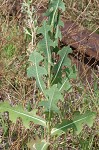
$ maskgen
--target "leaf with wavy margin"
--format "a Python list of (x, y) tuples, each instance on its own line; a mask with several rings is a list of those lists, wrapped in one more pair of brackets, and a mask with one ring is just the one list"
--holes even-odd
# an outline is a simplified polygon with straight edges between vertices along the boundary
[(43, 77), (47, 75), (47, 72), (45, 68), (39, 65), (40, 62), (43, 61), (43, 56), (39, 53), (35, 51), (30, 55), (29, 60), (30, 61), (31, 61), (33, 65), (27, 68), (27, 73), (28, 77), (34, 77), (36, 80), (37, 85), (41, 90), (44, 94), (44, 90), (46, 87), (46, 85), (43, 80)]
[(45, 13), (45, 15), (51, 17), (51, 27), (54, 23), (56, 15), (57, 16), (56, 12), (57, 14), (58, 9), (61, 9), (63, 13), (64, 10), (65, 12), (65, 3), (63, 1), (59, 0), (55, 0), (51, 1), (51, 3), (49, 5), (48, 11)]
[(46, 90), (45, 92), (46, 96), (48, 99), (47, 101), (41, 101), (39, 104), (39, 106), (44, 106), (45, 107), (45, 111), (47, 112), (51, 112), (52, 111), (58, 113), (59, 113), (59, 107), (58, 109), (57, 104), (59, 100), (63, 100), (63, 96), (59, 91), (57, 87), (57, 85), (53, 85), (53, 86)]
[(59, 136), (63, 134), (65, 134), (65, 133), (69, 127), (70, 128), (71, 128), (76, 131), (77, 135), (78, 134), (82, 131), (83, 127), (84, 124), (85, 126), (85, 124), (89, 126), (90, 128), (92, 126), (96, 115), (96, 114), (97, 113), (88, 111), (83, 114), (80, 114), (80, 112), (75, 112), (73, 119), (74, 118), (73, 120), (64, 120), (61, 124), (57, 125), (52, 129), (51, 133), (52, 137), (54, 135), (58, 135)]
[(63, 47), (58, 53), (58, 54), (60, 57), (60, 59), (58, 63), (54, 66), (53, 71), (55, 74), (55, 75), (52, 81), (52, 85), (53, 83), (57, 83), (55, 80), (59, 81), (56, 79), (59, 78), (62, 80), (62, 74), (61, 76), (62, 71), (62, 67), (66, 66), (67, 67), (71, 67), (71, 61), (69, 57), (68, 58), (68, 54), (72, 52), (72, 50), (69, 46), (67, 47)]
[(37, 33), (40, 34), (44, 35), (43, 36), (43, 38), (40, 42), (39, 41), (37, 46), (38, 50), (39, 51), (43, 52), (43, 54), (47, 59), (49, 64), (50, 62), (51, 64), (51, 51), (50, 47), (54, 47), (55, 46), (53, 41), (51, 39), (48, 33), (48, 32), (52, 30), (51, 29), (50, 25), (47, 24), (46, 21), (44, 21), (42, 26), (38, 29)]
[(27, 112), (26, 110), (24, 111), (22, 107), (23, 106), (18, 106), (20, 105), (13, 107), (12, 108), (8, 102), (0, 102), (0, 113), (7, 111), (9, 112), (9, 117), (11, 121), (15, 123), (17, 118), (20, 117), (22, 118), (23, 124), (26, 128), (29, 128), (29, 124), (31, 120), (32, 121), (36, 124), (42, 125), (42, 126), (46, 127), (46, 121), (42, 118), (36, 115), (35, 112), (31, 111), (32, 112)]

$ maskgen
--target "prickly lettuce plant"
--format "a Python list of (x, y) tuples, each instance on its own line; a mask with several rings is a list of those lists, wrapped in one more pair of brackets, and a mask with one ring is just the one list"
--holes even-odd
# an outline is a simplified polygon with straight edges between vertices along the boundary
[[(70, 57), (69, 59), (68, 54), (72, 52), (72, 50), (69, 46), (61, 48), (59, 48), (58, 44), (61, 39), (62, 39), (62, 35), (60, 29), (60, 27), (65, 25), (64, 24), (60, 18), (60, 13), (64, 11), (65, 10), (65, 6), (63, 1), (61, 0), (50, 0), (49, 2), (49, 6), (47, 12), (43, 15), (46, 15), (48, 19), (42, 22), (42, 26), (38, 28), (37, 33), (38, 35), (42, 35), (42, 38), (38, 43), (35, 50), (30, 54), (29, 59), (32, 65), (28, 66), (27, 73), (28, 77), (35, 78), (37, 87), (40, 92), (42, 93), (43, 97), (39, 103), (38, 107), (41, 107), (43, 112), (43, 118), (36, 115), (35, 110), (34, 110), (30, 112), (23, 111), (21, 107), (17, 107), (13, 109), (10, 106), (9, 108), (7, 103), (5, 103), (1, 104), (0, 109), (1, 107), (1, 112), (5, 110), (9, 111), (10, 113), (11, 119), (14, 120), (19, 116), (23, 117), (23, 122), (26, 127), (28, 127), (28, 124), (30, 120), (34, 121), (34, 123), (38, 124), (44, 127), (44, 139), (39, 144), (37, 143), (32, 146), (37, 150), (44, 150), (48, 149), (51, 140), (54, 136), (57, 137), (63, 134), (67, 131), (68, 128), (72, 128), (78, 135), (80, 133), (83, 127), (83, 124), (87, 124), (90, 128), (91, 127), (93, 123), (93, 119), (95, 118), (95, 113), (88, 111), (83, 114), (80, 114), (80, 112), (74, 112), (73, 119), (71, 120), (62, 119), (58, 122), (56, 124), (52, 124), (56, 114), (61, 117), (61, 111), (58, 105), (60, 101), (64, 102), (64, 92), (68, 92), (72, 91), (72, 84), (70, 83), (70, 79), (76, 78), (76, 70), (75, 66), (73, 66), (72, 67)], [(26, 118), (26, 123), (25, 121)]]
[[(48, 16), (48, 20), (43, 21), (42, 26), (38, 28), (37, 33), (42, 35), (42, 38), (38, 43), (36, 48), (31, 55), (30, 54), (29, 61), (33, 64), (27, 69), (27, 73), (28, 77), (34, 77), (36, 80), (37, 86), (38, 88), (42, 93), (44, 97), (39, 103), (39, 106), (43, 108), (43, 112), (45, 115), (46, 125), (47, 131), (46, 129), (47, 138), (45, 142), (50, 143), (51, 138), (55, 135), (59, 136), (67, 131), (68, 128), (73, 128), (78, 134), (81, 132), (82, 128), (82, 124), (85, 123), (90, 126), (92, 125), (93, 119), (95, 116), (95, 114), (90, 112), (89, 111), (84, 114), (80, 114), (79, 112), (75, 112), (74, 115), (73, 120), (64, 120), (54, 126), (53, 125), (53, 117), (54, 119), (56, 113), (61, 116), (61, 112), (58, 106), (58, 102), (60, 101), (64, 101), (64, 92), (67, 92), (72, 91), (72, 86), (70, 82), (70, 79), (76, 78), (76, 70), (75, 66), (73, 66), (72, 67), (70, 57), (69, 59), (68, 54), (72, 52), (71, 48), (68, 46), (60, 49), (58, 45), (60, 39), (61, 40), (62, 39), (62, 35), (60, 29), (61, 26), (64, 26), (64, 23), (61, 21), (60, 16), (61, 10), (62, 12), (65, 10), (65, 6), (62, 0), (57, 0), (55, 1), (53, 0), (49, 2), (49, 7), (47, 11), (44, 15)], [(55, 56), (58, 56), (58, 59), (56, 60)], [(87, 119), (90, 119), (89, 123), (88, 124)]]

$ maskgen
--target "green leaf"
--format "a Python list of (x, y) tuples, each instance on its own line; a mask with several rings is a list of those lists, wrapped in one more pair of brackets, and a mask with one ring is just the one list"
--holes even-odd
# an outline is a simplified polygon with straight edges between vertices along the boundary
[(39, 28), (37, 33), (40, 34), (41, 34), (45, 37), (38, 43), (37, 47), (39, 52), (40, 51), (43, 51), (44, 56), (47, 58), (49, 64), (50, 62), (51, 64), (51, 51), (50, 47), (54, 47), (54, 42), (51, 40), (49, 35), (48, 32), (51, 31), (51, 27), (48, 25), (47, 25), (46, 21), (44, 21), (42, 27)]
[(55, 42), (54, 40), (55, 46), (58, 46), (59, 39), (61, 41), (62, 40), (62, 36), (60, 28), (61, 27), (65, 26), (64, 25), (64, 24), (60, 17), (60, 12), (58, 12), (58, 16), (55, 17), (57, 17), (56, 20), (54, 27), (55, 29), (54, 28), (55, 32)]
[[(38, 34), (42, 34), (43, 35), (43, 39), (37, 44), (37, 48), (40, 53), (42, 53), (42, 54), (44, 57), (44, 62), (46, 63), (45, 66), (47, 70), (49, 70), (52, 64), (51, 57), (51, 48), (54, 47), (55, 47), (55, 45), (53, 41), (51, 39), (49, 35), (49, 30), (50, 32), (51, 28), (49, 25), (47, 25), (46, 21), (44, 21), (42, 27), (41, 26), (38, 30)], [(49, 74), (49, 71), (48, 72)]]
[(60, 28), (62, 26), (63, 28), (64, 24), (63, 21), (59, 18), (61, 17), (59, 17), (56, 28), (55, 39), (59, 40), (58, 39), (58, 37), (61, 41), (62, 37), (62, 36)]
[(76, 129), (77, 130), (76, 133), (79, 134), (83, 128), (83, 124), (85, 124), (89, 126), (90, 127), (92, 127), (94, 119), (95, 119), (96, 113), (88, 111), (86, 113), (82, 114), (78, 113), (80, 112), (75, 112), (73, 122), (75, 123)]
[(33, 145), (33, 148), (36, 150), (47, 150), (47, 149), (49, 145), (49, 143), (44, 140), (42, 140), (42, 141)]
[(53, 85), (52, 88), (51, 86), (49, 90), (48, 88), (45, 92), (46, 96), (48, 99), (47, 101), (43, 101), (39, 103), (39, 106), (44, 106), (45, 107), (45, 111), (50, 112), (52, 111), (55, 112), (59, 113), (59, 108), (58, 110), (57, 104), (59, 100), (63, 100), (63, 96), (62, 95), (59, 91), (57, 87), (57, 85)]
[[(68, 78), (63, 78), (61, 83), (58, 83), (58, 87), (60, 92), (66, 91), (71, 92), (72, 88), (72, 86)], [(70, 91), (70, 89), (71, 89), (71, 90)]]
[(83, 125), (87, 124), (90, 128), (93, 124), (93, 122), (95, 118), (96, 114), (93, 112), (87, 111), (86, 113), (82, 114), (78, 113), (80, 112), (75, 112), (73, 119), (74, 118), (73, 120), (64, 120), (61, 124), (57, 125), (52, 129), (51, 133), (52, 137), (54, 135), (58, 135), (59, 136), (63, 134), (67, 131), (68, 128), (71, 128), (76, 131), (77, 135), (78, 134), (82, 131), (83, 127)]
[(39, 66), (39, 64), (42, 60), (43, 62), (43, 56), (39, 53), (35, 51), (30, 55), (29, 60), (30, 61), (33, 63), (33, 66), (28, 67), (27, 72), (28, 77), (34, 77), (36, 79), (37, 85), (44, 93), (44, 89), (46, 88), (46, 85), (43, 80), (43, 77), (47, 75), (47, 72), (45, 68), (41, 66)]
[(56, 135), (59, 136), (63, 134), (65, 134), (65, 133), (68, 129), (72, 128), (76, 130), (76, 127), (74, 123), (72, 122), (74, 121), (68, 120), (64, 120), (61, 124), (57, 125), (52, 129), (51, 134), (52, 136)]
[(48, 10), (45, 15), (50, 17), (51, 26), (53, 27), (54, 26), (55, 18), (57, 18), (57, 13), (60, 8), (62, 11), (65, 11), (65, 3), (61, 0), (54, 0), (52, 1), (51, 2), (49, 6)]
[(59, 78), (61, 79), (62, 77), (61, 72), (62, 74), (62, 68), (63, 66), (70, 67), (71, 67), (71, 61), (69, 57), (68, 58), (68, 54), (72, 52), (71, 48), (69, 47), (63, 47), (62, 50), (59, 51), (58, 54), (60, 57), (60, 61), (54, 66), (53, 71), (55, 74), (55, 75), (52, 81), (52, 84), (57, 82), (54, 80), (58, 80), (56, 79)]
[(62, 9), (60, 10), (65, 11), (65, 3), (61, 0), (54, 0), (52, 1), (51, 2), (47, 11), (45, 14), (46, 16), (50, 16), (53, 11), (53, 14), (55, 14), (58, 9)]
[(68, 78), (69, 79), (76, 79), (77, 75), (77, 70), (75, 65), (72, 66), (68, 68), (66, 68), (66, 69), (65, 72), (66, 70), (66, 75)]
[(59, 91), (62, 91), (60, 92), (65, 91), (72, 92), (72, 86), (69, 80), (72, 79), (76, 79), (77, 75), (77, 71), (75, 66), (74, 65), (70, 67), (65, 69), (66, 73), (66, 77), (64, 78), (62, 78), (61, 85), (59, 82), (58, 85)]
[(40, 42), (39, 42), (37, 46), (38, 50), (38, 51), (42, 52), (42, 53), (48, 61), (49, 62), (51, 63), (51, 51), (50, 47), (54, 47), (54, 43), (53, 42), (50, 38), (48, 34), (45, 39), (44, 37)]
[(51, 4), (51, 7), (53, 7), (53, 10), (56, 11), (56, 9), (62, 9), (60, 10), (65, 11), (65, 3), (61, 0), (53, 0)]
[(51, 30), (51, 26), (46, 23), (48, 22), (44, 21), (41, 27), (38, 28), (37, 33), (38, 34), (42, 34), (45, 38), (46, 34), (49, 34), (47, 33)]
[[(68, 54), (72, 52), (71, 48), (69, 47), (65, 47), (57, 53), (60, 57), (60, 58), (59, 62), (55, 65), (54, 64), (53, 71), (53, 75), (54, 73), (53, 78), (51, 84), (57, 84), (58, 86), (59, 91), (62, 92), (66, 91), (71, 92), (72, 90), (72, 86), (70, 82), (71, 77), (72, 78), (76, 78), (76, 70), (74, 65), (72, 68), (71, 63), (71, 61), (69, 57), (68, 58)], [(65, 69), (62, 68), (65, 67)], [(61, 75), (65, 74), (64, 75), (64, 76)]]
[(5, 112), (3, 111), (8, 111), (9, 113), (10, 120), (14, 122), (15, 123), (17, 118), (20, 117), (22, 118), (23, 123), (26, 128), (29, 128), (29, 122), (32, 121), (36, 124), (38, 124), (46, 127), (46, 121), (42, 118), (36, 115), (35, 116), (35, 111), (33, 114), (33, 111), (29, 112), (23, 110), (22, 106), (19, 106), (11, 107), (8, 102), (1, 102), (0, 105), (0, 113)]
[(68, 45), (67, 47), (63, 47), (58, 53), (61, 59), (60, 61), (60, 65), (59, 65), (60, 67), (62, 63), (62, 66), (70, 67), (71, 65), (71, 60), (68, 56), (68, 54), (72, 52), (72, 50)]

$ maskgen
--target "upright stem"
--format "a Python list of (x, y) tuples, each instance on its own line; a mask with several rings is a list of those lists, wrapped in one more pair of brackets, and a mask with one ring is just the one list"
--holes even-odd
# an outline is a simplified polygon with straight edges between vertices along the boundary
[[(49, 109), (49, 116), (48, 127), (48, 131), (47, 142), (50, 142), (51, 134), (51, 112)], [(48, 85), (47, 86), (49, 90), (50, 87), (50, 81), (51, 67), (51, 62), (50, 64), (52, 55), (51, 53), (50, 60), (49, 62), (48, 60)], [(55, 20), (54, 19), (57, 9), (53, 15), (53, 19), (51, 23), (52, 30), (51, 31), (50, 36), (53, 41), (54, 39), (54, 22)], [(52, 51), (53, 53), (53, 50)]]
[(49, 90), (50, 86), (50, 66), (51, 68), (50, 63), (49, 61), (48, 66), (48, 83), (47, 87)]
[[(49, 143), (50, 142), (51, 130), (51, 115), (49, 110), (49, 116), (48, 127), (48, 131), (47, 142)], [(49, 61), (48, 64), (48, 85), (47, 86), (49, 90), (50, 86), (50, 70), (51, 72), (50, 68), (51, 70), (51, 65)]]

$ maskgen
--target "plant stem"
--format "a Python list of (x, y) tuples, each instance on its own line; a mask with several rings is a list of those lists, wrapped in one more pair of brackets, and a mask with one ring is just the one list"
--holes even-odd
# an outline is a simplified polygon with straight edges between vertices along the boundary
[[(49, 143), (50, 142), (51, 132), (51, 114), (49, 110), (49, 116), (48, 127), (48, 131), (47, 142)], [(50, 71), (51, 67), (50, 62), (48, 64), (48, 85), (47, 86), (49, 90), (50, 87), (50, 73), (51, 69)]]
[(48, 85), (47, 86), (49, 90), (50, 87), (50, 66), (51, 68), (50, 63), (49, 61), (48, 66)]

